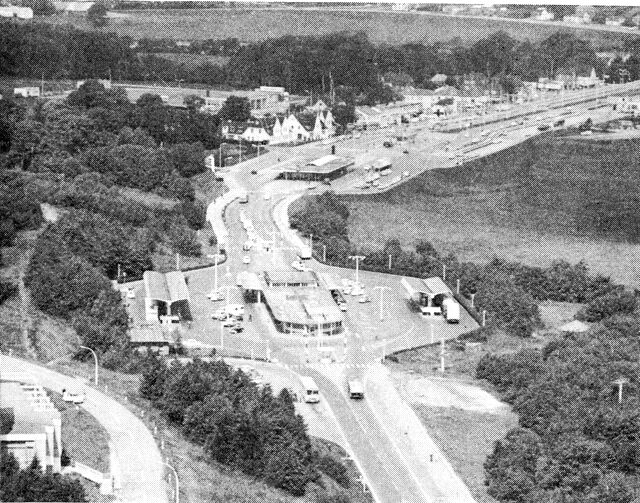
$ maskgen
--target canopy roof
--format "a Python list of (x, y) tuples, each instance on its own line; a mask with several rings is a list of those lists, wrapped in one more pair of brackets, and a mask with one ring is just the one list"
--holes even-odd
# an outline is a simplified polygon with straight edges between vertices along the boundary
[(156, 300), (165, 302), (170, 304), (177, 301), (185, 300), (189, 301), (189, 294), (184, 275), (181, 271), (172, 271), (165, 274), (154, 271), (144, 271), (143, 278), (145, 287), (146, 297)]
[(437, 277), (427, 278), (426, 279), (409, 277), (403, 277), (401, 282), (410, 295), (414, 295), (418, 293), (433, 297), (437, 295), (443, 294), (447, 295), (452, 293), (448, 286), (444, 282), (441, 278)]

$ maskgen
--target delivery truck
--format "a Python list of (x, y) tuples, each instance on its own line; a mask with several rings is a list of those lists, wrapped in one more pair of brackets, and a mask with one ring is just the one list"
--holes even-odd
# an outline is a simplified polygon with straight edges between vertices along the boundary
[(459, 323), (460, 319), (460, 305), (454, 298), (450, 297), (446, 297), (442, 303), (442, 310), (445, 320), (449, 323)]

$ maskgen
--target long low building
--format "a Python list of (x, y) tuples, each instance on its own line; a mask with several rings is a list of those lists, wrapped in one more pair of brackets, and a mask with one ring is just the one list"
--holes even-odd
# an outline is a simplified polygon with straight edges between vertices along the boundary
[(172, 271), (165, 274), (154, 271), (144, 271), (143, 276), (145, 291), (145, 308), (146, 318), (148, 322), (157, 322), (165, 317), (169, 318), (185, 309), (184, 305), (173, 306), (179, 303), (186, 304), (188, 310), (189, 294), (184, 275), (181, 271)]
[(327, 155), (318, 159), (302, 164), (294, 166), (286, 166), (280, 169), (281, 173), (280, 177), (289, 180), (302, 180), (321, 181), (327, 179), (332, 180), (345, 175), (350, 167), (355, 163), (353, 158), (342, 157), (334, 155)]
[(260, 275), (244, 271), (238, 275), (238, 284), (247, 293), (253, 294), (259, 303), (264, 303), (277, 330), (282, 333), (306, 336), (314, 336), (320, 334), (328, 336), (340, 334), (344, 329), (344, 317), (335, 300), (333, 294), (338, 287), (337, 282), (327, 277), (323, 277), (311, 271), (299, 272), (295, 271), (269, 270)]

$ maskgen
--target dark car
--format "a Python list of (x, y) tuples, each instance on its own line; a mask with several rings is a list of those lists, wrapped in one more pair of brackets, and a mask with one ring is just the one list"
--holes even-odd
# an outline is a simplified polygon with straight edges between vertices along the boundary
[(546, 131), (546, 130), (550, 129), (550, 125), (548, 124), (542, 124), (538, 126), (538, 130), (542, 131)]
[(383, 146), (387, 148), (391, 148), (393, 146), (392, 142), (388, 141), (385, 141), (383, 144)]

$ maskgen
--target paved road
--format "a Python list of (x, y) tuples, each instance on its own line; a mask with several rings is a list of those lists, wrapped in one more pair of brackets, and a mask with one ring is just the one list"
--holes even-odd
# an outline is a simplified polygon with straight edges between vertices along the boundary
[[(119, 488), (116, 492), (119, 501), (142, 503), (168, 503), (167, 490), (165, 483), (161, 454), (151, 434), (142, 421), (116, 401), (93, 388), (87, 387), (85, 402), (81, 405), (107, 430), (113, 450), (111, 458), (117, 465), (111, 467), (114, 478), (114, 487)], [(77, 380), (23, 360), (2, 355), (0, 359), (0, 370), (19, 373), (26, 373), (43, 386), (59, 391), (64, 388), (77, 386)]]

